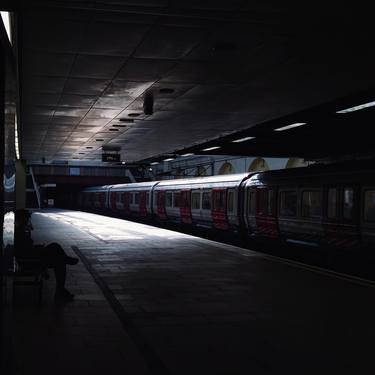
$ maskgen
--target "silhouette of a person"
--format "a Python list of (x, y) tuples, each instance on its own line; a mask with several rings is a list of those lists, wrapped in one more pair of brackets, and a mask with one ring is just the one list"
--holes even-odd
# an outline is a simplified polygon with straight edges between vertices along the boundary
[[(53, 268), (54, 270), (56, 282), (55, 299), (56, 302), (63, 302), (72, 300), (74, 298), (74, 294), (70, 293), (65, 287), (66, 275), (66, 264), (73, 265), (78, 264), (78, 258), (68, 256), (63, 249), (58, 243), (53, 243), (46, 245), (34, 245), (31, 235), (33, 228), (31, 222), (31, 212), (25, 209), (18, 209), (15, 213), (15, 257), (25, 257), (32, 256), (39, 257), (43, 266), (47, 268)], [(48, 279), (48, 274), (44, 276)]]

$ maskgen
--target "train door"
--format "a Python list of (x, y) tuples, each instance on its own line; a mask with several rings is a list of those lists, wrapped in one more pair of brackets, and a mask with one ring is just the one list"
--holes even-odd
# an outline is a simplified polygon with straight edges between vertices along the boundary
[(115, 203), (116, 209), (119, 213), (123, 213), (122, 212), (124, 208), (124, 193), (122, 192), (116, 192), (116, 196)]
[(226, 189), (212, 189), (212, 216), (213, 226), (218, 229), (228, 230), (229, 226), (227, 215), (227, 193)]
[(325, 245), (339, 249), (358, 249), (360, 245), (359, 216), (359, 190), (354, 186), (347, 185), (345, 186), (328, 186), (326, 190), (324, 223)]
[(139, 194), (139, 216), (143, 218), (147, 217), (147, 210), (146, 197), (146, 193), (145, 191), (141, 191)]
[(199, 224), (201, 220), (201, 192), (198, 188), (197, 190), (192, 190), (191, 193), (190, 203), (191, 211), (191, 217), (192, 223), (197, 224)]
[(166, 195), (165, 191), (157, 191), (157, 214), (159, 218), (159, 219), (166, 220), (167, 218), (165, 205), (166, 203)]
[(276, 217), (276, 189), (263, 187), (259, 187), (255, 189), (256, 196), (255, 219), (255, 234), (262, 237), (265, 237), (274, 239), (278, 237), (279, 233)]
[(100, 209), (104, 209), (105, 207), (105, 193), (103, 192), (101, 193), (99, 193), (99, 207)]
[(110, 210), (115, 211), (116, 211), (117, 207), (116, 206), (116, 197), (117, 193), (113, 191), (110, 191)]
[(100, 208), (100, 193), (94, 193), (94, 208), (96, 209)]
[(229, 226), (234, 228), (238, 228), (239, 224), (238, 200), (238, 198), (239, 188), (232, 188), (227, 190), (227, 218)]
[(130, 193), (131, 192), (128, 191), (124, 192), (123, 198), (124, 210), (124, 214), (128, 216), (129, 214), (130, 216)]
[(247, 212), (247, 225), (248, 233), (251, 235), (255, 233), (256, 229), (256, 189), (251, 188), (247, 190), (247, 208), (246, 206)]
[(202, 225), (207, 226), (207, 225), (212, 226), (212, 220), (213, 220), (211, 211), (212, 207), (212, 199), (211, 190), (203, 190), (202, 193), (201, 200), (200, 221)]
[(181, 222), (185, 224), (191, 224), (192, 222), (191, 204), (190, 200), (191, 194), (191, 190), (187, 189), (183, 189), (180, 193), (180, 212)]
[(368, 249), (373, 249), (375, 244), (375, 186), (366, 186), (361, 190), (361, 195), (363, 202), (363, 207), (361, 213), (361, 237), (363, 246)]

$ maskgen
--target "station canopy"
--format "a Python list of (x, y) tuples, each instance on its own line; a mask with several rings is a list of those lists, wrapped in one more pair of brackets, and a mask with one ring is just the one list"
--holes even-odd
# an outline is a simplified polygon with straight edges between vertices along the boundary
[(375, 50), (373, 46), (373, 13), (367, 9), (344, 4), (293, 2), (289, 1), (193, 0), (82, 1), (78, 0), (18, 1), (3, 1), (3, 9), (15, 12), (17, 16), (15, 25), (21, 97), (22, 156), (30, 162), (61, 160), (102, 160), (102, 146), (120, 148), (121, 160), (131, 162), (163, 160), (177, 155), (208, 154), (319, 157), (373, 152), (372, 132), (375, 100)]

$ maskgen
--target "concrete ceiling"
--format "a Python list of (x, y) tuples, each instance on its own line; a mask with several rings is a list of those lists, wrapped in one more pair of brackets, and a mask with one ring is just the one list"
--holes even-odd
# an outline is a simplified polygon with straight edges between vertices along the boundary
[[(331, 125), (333, 134), (340, 134), (340, 126), (333, 117), (324, 117), (339, 104), (357, 104), (358, 98), (374, 100), (371, 91), (375, 83), (375, 59), (372, 24), (364, 9), (356, 13), (353, 7), (322, 7), (303, 4), (296, 8), (291, 2), (270, 1), (254, 2), (238, 0), (186, 1), (147, 0), (127, 1), (21, 1), (9, 6), (18, 12), (18, 36), (21, 90), (22, 152), (25, 160), (40, 162), (43, 157), (47, 160), (101, 160), (102, 146), (121, 147), (122, 161), (152, 160), (153, 156), (173, 153), (177, 150), (199, 150), (198, 144), (240, 135), (263, 134), (261, 140), (224, 149), (220, 152), (244, 154), (308, 156), (311, 136), (316, 140), (315, 149), (319, 149), (319, 140)], [(298, 114), (304, 114), (315, 121), (305, 134), (302, 129), (279, 135), (263, 132), (273, 126), (288, 125), (287, 121), (299, 121)], [(154, 98), (153, 114), (145, 116), (143, 104), (146, 93)], [(356, 143), (357, 150), (367, 135), (365, 122), (356, 122), (355, 132), (365, 135)], [(330, 153), (330, 143), (320, 152)]]

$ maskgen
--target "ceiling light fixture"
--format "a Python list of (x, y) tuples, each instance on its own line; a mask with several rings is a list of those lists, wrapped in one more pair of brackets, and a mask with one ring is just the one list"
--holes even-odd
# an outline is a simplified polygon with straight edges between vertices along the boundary
[(109, 131), (118, 131), (120, 130), (116, 128), (113, 128), (109, 129)]
[(174, 158), (169, 158), (162, 160), (165, 161), (165, 162), (174, 160)]
[(119, 121), (124, 122), (130, 123), (134, 123), (134, 119), (122, 118), (120, 118)]
[(129, 113), (128, 116), (131, 117), (136, 117), (140, 116), (140, 113)]
[(94, 139), (98, 142), (104, 141), (104, 139)]
[(287, 130), (298, 127), (306, 125), (308, 123), (301, 122), (299, 123), (294, 123), (289, 125), (274, 129), (274, 131), (282, 131)]
[(375, 101), (371, 101), (373, 102), (370, 102), (363, 104), (348, 108), (338, 111), (335, 112), (337, 113), (348, 113), (356, 111), (370, 107), (375, 106)]
[(249, 136), (247, 137), (246, 137), (238, 139), (232, 141), (232, 143), (239, 143), (254, 139), (256, 137)]
[(194, 153), (185, 153), (187, 154), (182, 154), (181, 157), (185, 157), (194, 155)]
[(86, 146), (86, 149), (93, 149), (93, 147), (91, 146)]
[(158, 162), (154, 162), (150, 163), (150, 165), (157, 165), (161, 163)]
[(219, 146), (212, 146), (214, 147), (211, 147), (207, 148), (201, 150), (203, 151), (210, 151), (222, 148)]
[(122, 127), (120, 128), (125, 127), (126, 127), (126, 125), (120, 124), (114, 124), (111, 126), (116, 127)]

